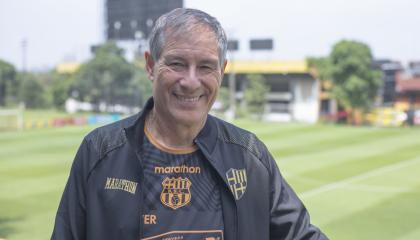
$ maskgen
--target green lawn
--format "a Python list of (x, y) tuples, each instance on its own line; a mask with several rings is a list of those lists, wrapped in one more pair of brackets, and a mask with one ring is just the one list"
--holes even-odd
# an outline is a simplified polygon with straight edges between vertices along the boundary
[[(311, 213), (313, 223), (319, 226), (332, 239), (344, 240), (387, 239), (416, 240), (420, 238), (420, 129), (385, 129), (323, 125), (282, 124), (241, 121), (237, 124), (256, 133), (267, 145), (277, 160), (282, 173), (297, 192)], [(20, 132), (0, 132), (0, 239), (48, 239), (51, 232), (55, 214), (75, 152), (85, 134), (93, 128), (90, 127), (67, 127), (54, 129), (32, 130)]]

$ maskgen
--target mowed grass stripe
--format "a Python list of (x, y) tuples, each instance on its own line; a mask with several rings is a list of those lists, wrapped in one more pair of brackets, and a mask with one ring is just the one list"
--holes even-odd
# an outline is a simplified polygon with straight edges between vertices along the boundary
[(398, 240), (405, 240), (420, 239), (420, 228), (416, 228), (418, 229), (414, 229), (410, 231), (407, 231), (396, 238)]
[(13, 199), (30, 198), (36, 195), (42, 194), (50, 192), (54, 192), (60, 190), (62, 191), (66, 181), (68, 174), (63, 171), (58, 172), (52, 171), (49, 173), (43, 174), (42, 177), (38, 176), (30, 179), (26, 178), (18, 178), (18, 176), (14, 182), (3, 185), (0, 186), (0, 192), (5, 193), (2, 197), (2, 199)]
[(396, 131), (368, 130), (362, 131), (359, 129), (351, 129), (348, 128), (344, 129), (339, 129), (332, 134), (331, 131), (327, 131), (303, 133), (299, 135), (286, 138), (281, 142), (266, 141), (273, 155), (283, 158), (291, 156), (304, 154), (307, 153), (315, 153), (323, 151), (328, 151), (332, 149), (351, 147), (354, 145), (366, 144), (373, 140), (375, 141), (379, 139), (396, 138), (405, 134), (405, 131)]
[(49, 237), (60, 197), (64, 189), (65, 183), (69, 173), (69, 169), (77, 149), (83, 137), (92, 128), (80, 127), (66, 127), (66, 128), (51, 130), (41, 130), (27, 131), (16, 133), (16, 137), (11, 141), (4, 141), (1, 143), (0, 156), (0, 207), (0, 237), (6, 237), (6, 239), (47, 239)]
[(65, 136), (82, 136), (86, 134), (95, 127), (93, 126), (67, 126), (69, 127), (41, 129), (26, 130), (18, 132), (0, 132), (0, 146), (3, 146), (3, 144), (13, 144), (17, 142), (21, 143), (33, 141), (33, 139), (42, 140), (42, 139), (58, 137)]
[(59, 151), (61, 147), (65, 147), (67, 146), (72, 148), (79, 145), (82, 139), (81, 135), (86, 131), (70, 134), (66, 133), (58, 134), (51, 132), (49, 134), (35, 135), (28, 137), (21, 136), (15, 141), (4, 143), (1, 144), (0, 153), (0, 161), (2, 161), (22, 157), (26, 154), (32, 154), (35, 152), (42, 152)]
[[(32, 159), (32, 164), (39, 164), (35, 161), (43, 161), (44, 158), (51, 158), (54, 154), (59, 158), (64, 155), (65, 156), (68, 154), (75, 154), (78, 146), (77, 140), (74, 141), (72, 140), (68, 142), (57, 141), (53, 143), (45, 143), (45, 145), (35, 144), (41, 147), (37, 148), (34, 148), (30, 150), (26, 150), (21, 152), (18, 149), (12, 150), (8, 153), (4, 153), (0, 154), (0, 157), (5, 160), (0, 160), (1, 161), (0, 165), (10, 166), (11, 168), (15, 166), (17, 167), (23, 162), (27, 161), (28, 159)], [(68, 159), (73, 159), (72, 157)]]
[[(51, 153), (44, 153), (25, 154), (26, 160), (22, 157), (19, 158), (9, 159), (0, 164), (0, 166), (5, 166), (0, 169), (0, 176), (12, 176), (15, 174), (20, 174), (22, 178), (25, 174), (30, 174), (31, 169), (42, 168), (56, 165), (68, 167), (73, 160), (74, 156), (76, 152), (76, 147), (68, 149), (67, 148)], [(29, 169), (29, 172), (23, 172), (22, 169)], [(26, 164), (23, 168), (22, 164)], [(32, 159), (29, 162), (28, 159)], [(21, 171), (23, 173), (17, 173)]]
[(330, 181), (330, 183), (325, 185), (320, 185), (319, 187), (308, 190), (299, 194), (303, 198), (309, 198), (316, 195), (321, 194), (327, 191), (330, 191), (335, 189), (342, 188), (354, 182), (362, 181), (369, 178), (384, 175), (389, 172), (404, 170), (404, 168), (410, 167), (416, 164), (420, 164), (420, 156), (416, 155), (418, 156), (410, 159), (405, 159), (396, 163), (392, 164), (385, 165), (369, 170), (371, 171), (366, 171), (361, 174), (357, 175), (353, 175), (349, 177), (334, 181)]
[(394, 163), (403, 162), (414, 157), (418, 156), (418, 152), (420, 147), (418, 144), (414, 144), (398, 148), (395, 152), (385, 151), (381, 153), (370, 156), (351, 159), (351, 161), (346, 161), (342, 162), (338, 161), (334, 164), (331, 164), (319, 169), (305, 171), (296, 175), (289, 176), (287, 177), (292, 183), (295, 176), (297, 176), (297, 178), (304, 177), (308, 179), (314, 179), (315, 181), (309, 185), (300, 185), (298, 191), (304, 191), (321, 186), (328, 183), (339, 181), (380, 168), (380, 167), (390, 165)]
[[(284, 174), (294, 188), (302, 191), (319, 188), (325, 185), (366, 173), (382, 167), (402, 162), (420, 156), (420, 129), (382, 129), (338, 127), (338, 131), (320, 131), (300, 132), (296, 135), (285, 137), (280, 134), (278, 140), (271, 136), (265, 141), (279, 163)], [(377, 177), (377, 185), (373, 186), (374, 192), (367, 191), (369, 186), (364, 188), (364, 183), (373, 179), (367, 179), (358, 183), (361, 188), (351, 184), (341, 186), (326, 193), (319, 194), (316, 198), (303, 199), (309, 208), (315, 224), (319, 224), (329, 235), (330, 239), (396, 239), (408, 232), (414, 232), (405, 239), (418, 239), (413, 222), (420, 222), (420, 216), (417, 212), (409, 215), (410, 223), (403, 228), (399, 227), (396, 219), (403, 219), (410, 208), (418, 208), (414, 200), (420, 192), (419, 186), (411, 185), (419, 182), (412, 179), (408, 180), (406, 175), (417, 175), (420, 170), (420, 163), (404, 169), (399, 169)], [(380, 212), (379, 219), (367, 214), (362, 215), (365, 223), (374, 228), (355, 226), (353, 214), (360, 215), (366, 211), (372, 211), (371, 215)], [(406, 198), (410, 196), (411, 201), (405, 201), (404, 211), (397, 211), (394, 216), (391, 209), (398, 206), (391, 203), (398, 202), (401, 197)], [(349, 230), (335, 231), (337, 226), (329, 226), (337, 220)], [(391, 185), (388, 181), (404, 183), (399, 189), (397, 184), (391, 189), (387, 189), (387, 185)], [(387, 228), (388, 223), (394, 226), (389, 229), (390, 233)], [(384, 220), (388, 215), (393, 221)], [(372, 231), (381, 231), (373, 234)], [(364, 234), (369, 231), (371, 234)]]
[[(338, 239), (349, 240), (357, 239), (361, 240), (380, 239), (398, 239), (399, 236), (403, 236), (410, 232), (418, 230), (420, 217), (420, 209), (418, 205), (420, 194), (419, 192), (409, 193), (395, 194), (394, 196), (362, 210), (356, 211), (338, 218), (323, 226), (325, 229)], [(356, 234), (360, 235), (355, 239), (355, 231), (360, 231), (364, 234)]]
[(29, 178), (29, 180), (44, 176), (48, 176), (50, 174), (61, 174), (62, 172), (70, 170), (71, 162), (73, 161), (66, 161), (58, 162), (58, 159), (57, 162), (48, 164), (31, 165), (19, 168), (15, 167), (7, 171), (2, 171), (1, 174), (0, 180), (2, 180), (2, 186), (14, 182), (18, 179), (24, 180)]
[[(418, 197), (420, 193), (420, 186), (418, 181), (410, 181), (412, 175), (417, 175), (420, 170), (420, 156), (411, 161), (409, 164), (402, 164), (400, 168), (393, 171), (383, 171), (379, 174), (373, 174), (366, 178), (354, 179), (358, 181), (349, 181), (341, 186), (319, 194), (311, 196), (310, 198), (303, 198), (303, 200), (310, 211), (313, 221), (326, 231), (331, 239), (372, 239), (391, 240), (399, 239), (388, 234), (389, 229), (387, 225), (392, 225), (391, 228), (397, 227), (401, 224), (405, 224), (403, 220), (407, 217), (403, 212), (414, 208), (418, 208), (418, 203), (411, 201), (409, 205), (407, 202), (397, 207), (406, 209), (403, 211), (392, 211), (392, 209), (383, 208), (383, 214), (388, 215), (392, 221), (386, 221), (381, 218), (379, 220), (376, 215), (367, 215), (365, 221), (383, 225), (381, 230), (368, 227), (358, 227), (357, 220), (352, 218), (353, 215), (365, 212), (382, 205), (387, 202), (392, 201), (404, 203), (398, 199), (403, 198), (407, 196)], [(380, 186), (384, 189), (389, 186), (394, 187), (389, 183), (404, 182), (401, 186), (407, 192), (387, 191), (379, 191), (370, 192), (365, 189), (359, 189), (356, 185), (376, 186)], [(337, 231), (337, 226), (330, 226), (337, 221), (340, 221), (344, 225), (350, 226), (358, 230), (353, 232), (341, 231)], [(416, 222), (420, 222), (420, 215), (412, 215), (410, 221)], [(371, 233), (374, 230), (377, 237), (365, 233)], [(415, 240), (419, 238), (411, 238)]]
[(358, 144), (348, 145), (349, 146), (336, 147), (332, 142), (329, 148), (326, 148), (316, 152), (310, 153), (306, 153), (302, 152), (298, 155), (286, 157), (275, 156), (280, 167), (288, 169), (288, 174), (299, 174), (311, 170), (325, 168), (346, 162), (362, 158), (375, 158), (375, 155), (380, 155), (387, 152), (392, 155), (397, 152), (402, 148), (409, 146), (418, 145), (420, 144), (417, 138), (419, 131), (407, 131), (403, 134), (399, 134), (398, 138), (394, 137), (382, 138), (374, 139), (367, 142), (361, 140)]
[[(32, 239), (49, 239), (52, 229), (56, 211), (57, 211), (59, 195), (63, 192), (55, 190), (48, 192), (43, 192), (39, 194), (35, 194), (28, 198), (18, 198), (13, 202), (11, 204), (9, 209), (15, 210), (12, 215), (9, 212), (9, 216), (4, 218), (5, 219), (4, 223), (0, 226), (0, 230), (4, 228), (8, 229), (7, 234), (3, 235), (7, 240)], [(0, 203), (4, 203), (4, 201), (0, 201)], [(3, 214), (2, 214), (2, 216), (8, 216)]]

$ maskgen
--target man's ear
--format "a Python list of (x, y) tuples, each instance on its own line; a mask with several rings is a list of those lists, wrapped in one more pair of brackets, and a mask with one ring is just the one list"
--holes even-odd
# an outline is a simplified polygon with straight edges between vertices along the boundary
[(226, 59), (223, 65), (222, 72), (223, 70), (222, 74), (224, 74), (228, 61)]
[(154, 80), (154, 75), (153, 71), (155, 63), (150, 53), (151, 52), (146, 51), (144, 55), (145, 56), (146, 66), (146, 70), (148, 74), (148, 78), (152, 81)]
[(221, 80), (219, 84), (220, 86), (223, 79), (225, 71), (228, 61), (226, 59), (225, 61), (222, 68), (221, 69)]

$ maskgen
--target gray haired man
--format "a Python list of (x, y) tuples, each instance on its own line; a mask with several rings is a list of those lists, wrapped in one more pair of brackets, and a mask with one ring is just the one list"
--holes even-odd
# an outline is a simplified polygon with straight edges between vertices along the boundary
[(176, 9), (158, 18), (152, 31), (150, 41), (150, 52), (145, 53), (146, 69), (153, 86), (153, 95), (142, 112), (124, 120), (96, 129), (86, 136), (77, 154), (58, 210), (52, 239), (200, 239), (211, 240), (318, 239), (327, 239), (321, 231), (310, 223), (309, 216), (302, 203), (280, 174), (274, 160), (263, 143), (253, 134), (207, 114), (216, 98), (225, 71), (227, 41), (223, 28), (215, 18), (202, 11), (191, 9)]

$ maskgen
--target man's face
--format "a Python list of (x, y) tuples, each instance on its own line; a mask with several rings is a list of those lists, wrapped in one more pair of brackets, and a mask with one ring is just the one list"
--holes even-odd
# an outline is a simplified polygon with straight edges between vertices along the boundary
[(221, 68), (219, 62), (219, 55), (217, 42), (214, 33), (206, 27), (200, 27), (191, 32), (181, 35), (174, 35), (168, 34), (160, 57), (155, 63), (148, 52), (146, 55), (146, 61), (149, 77), (153, 83), (153, 95), (155, 103), (155, 111), (160, 119), (169, 123), (181, 124), (190, 126), (203, 123), (210, 109), (216, 98), (223, 75), (225, 65)]

